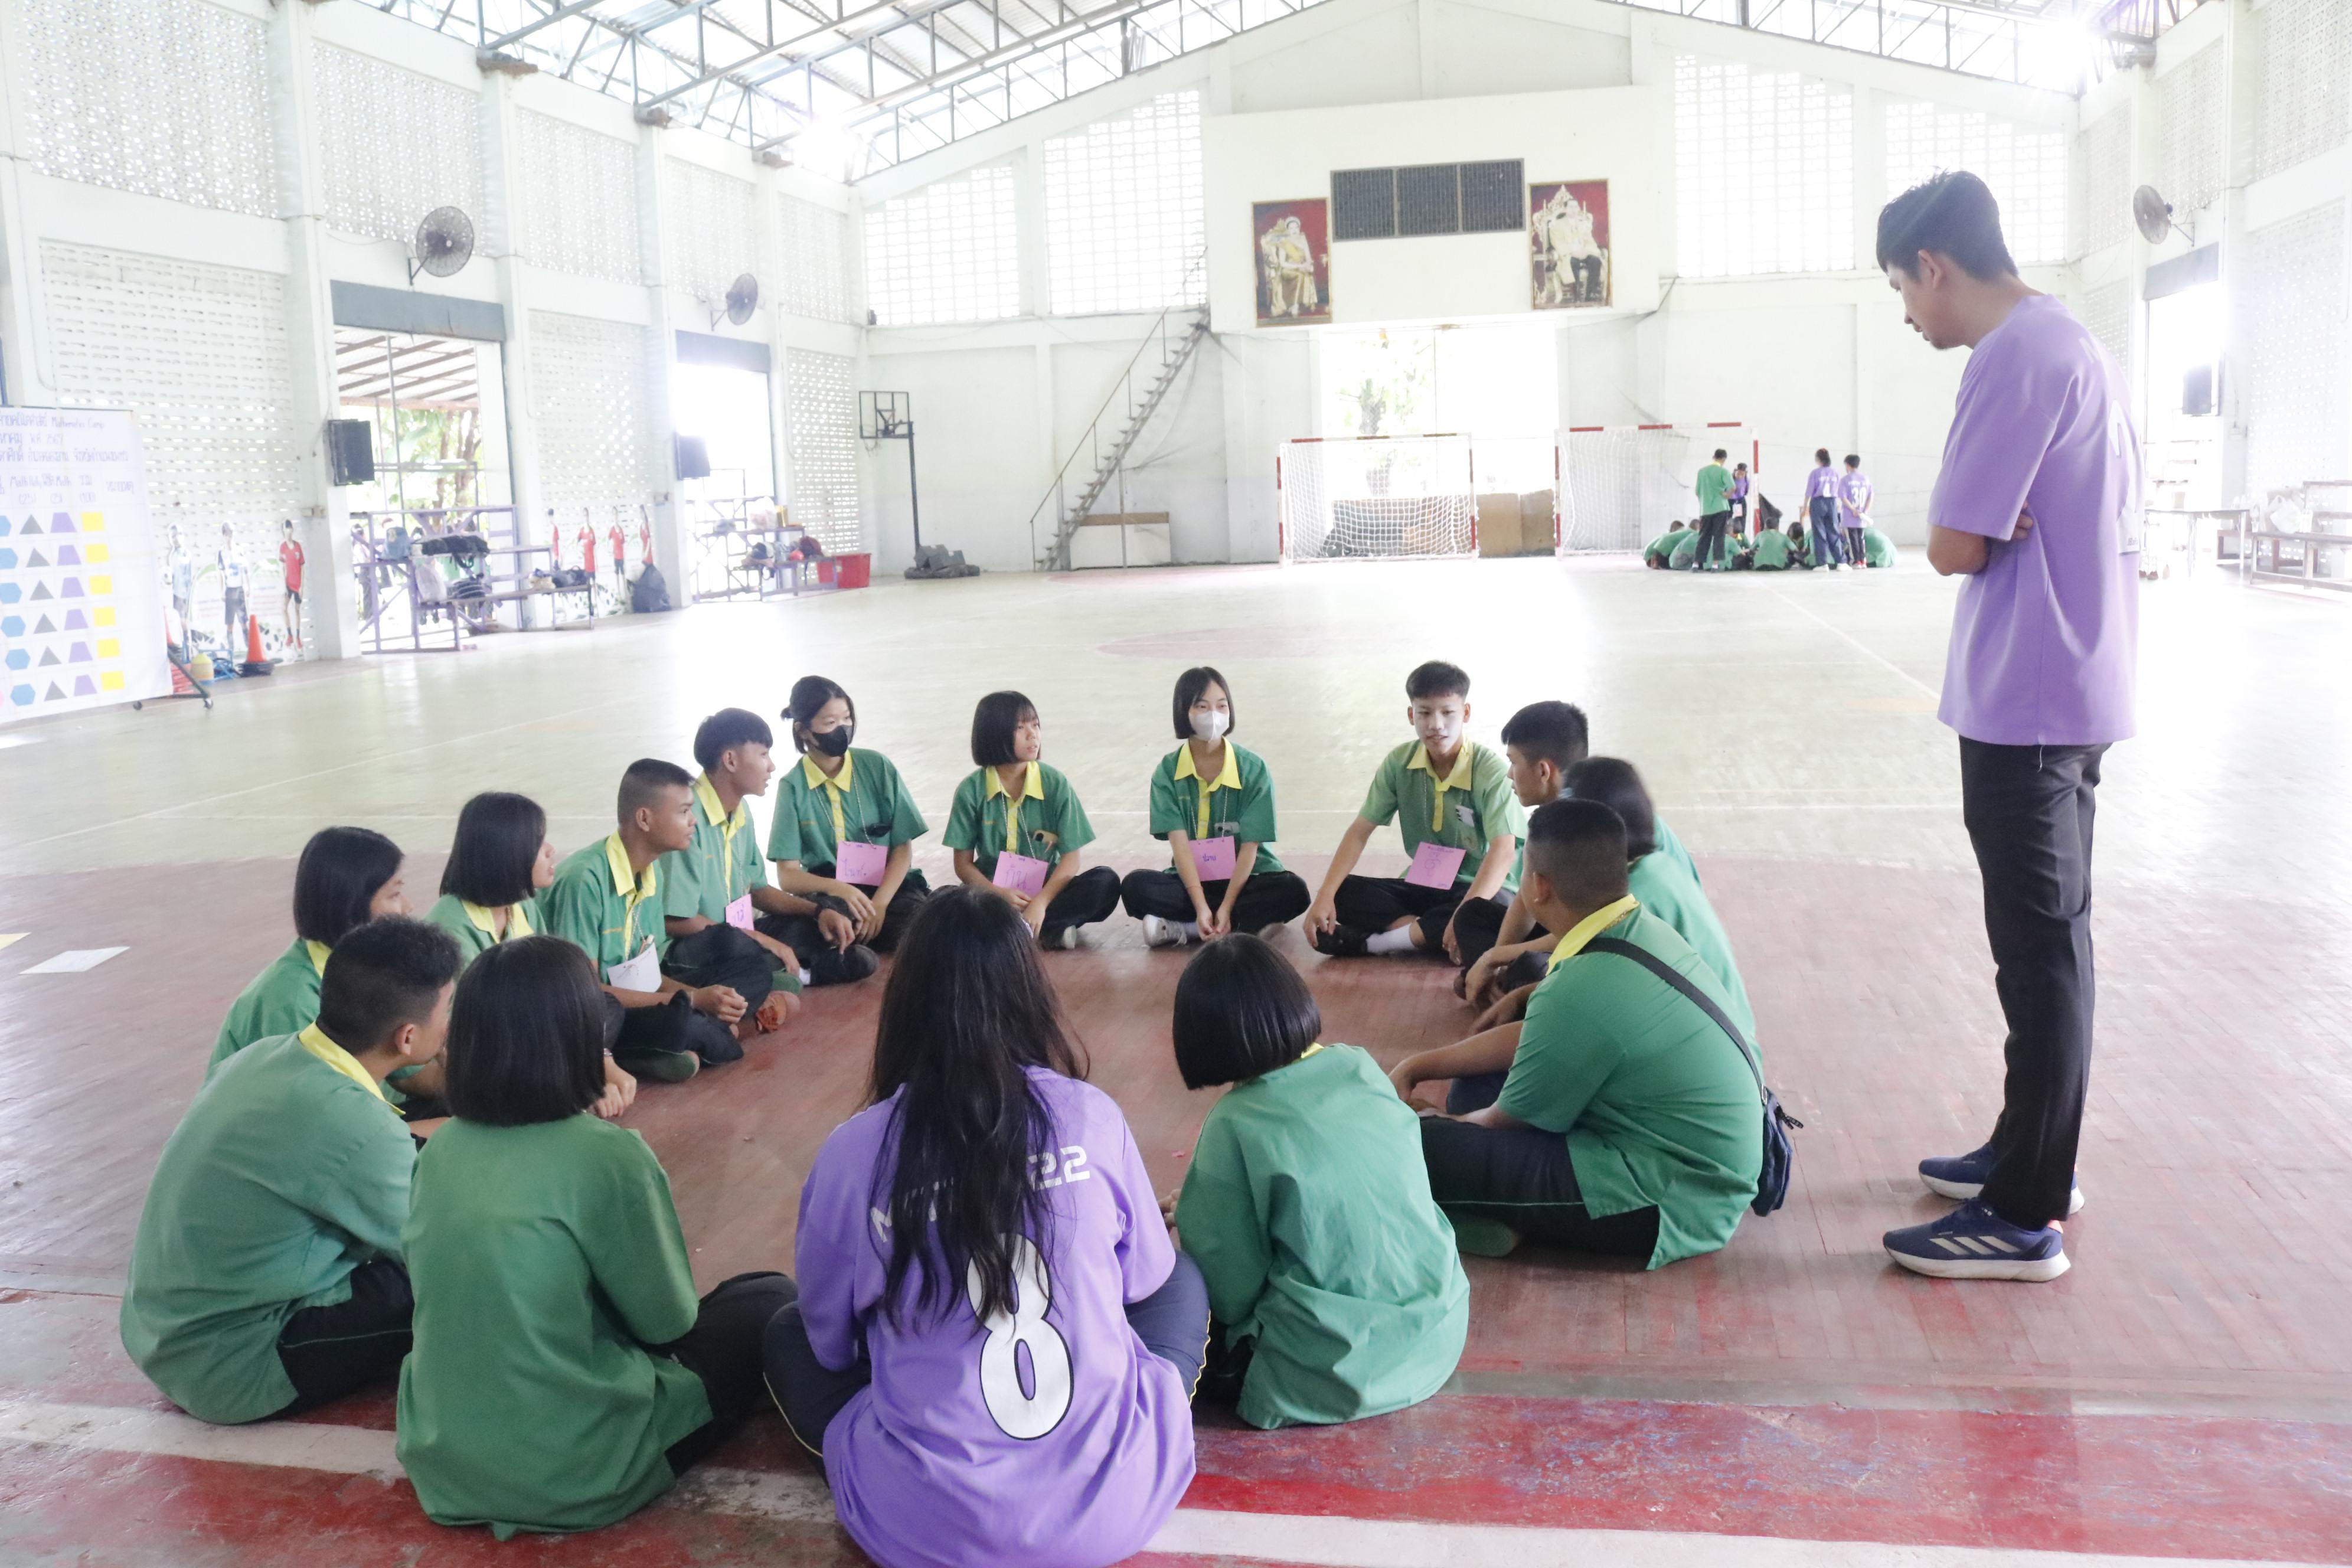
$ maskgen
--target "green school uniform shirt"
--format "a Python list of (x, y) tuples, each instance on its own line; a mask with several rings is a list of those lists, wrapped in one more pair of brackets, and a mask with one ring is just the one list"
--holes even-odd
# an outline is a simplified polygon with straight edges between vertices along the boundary
[[(1761, 1162), (1761, 1115), (1755, 1077), (1738, 1048), (1705, 1012), (1630, 958), (1585, 951), (1572, 931), (1530, 1000), (1517, 1052), (1496, 1104), (1504, 1114), (1566, 1138), (1576, 1179), (1591, 1215), (1601, 1218), (1655, 1205), (1660, 1228), (1650, 1268), (1722, 1247), (1754, 1195)], [(1730, 1013), (1729, 1000), (1706, 963), (1665, 921), (1636, 907), (1599, 932), (1646, 948)]]
[(1732, 483), (1730, 472), (1719, 463), (1710, 462), (1699, 470), (1696, 477), (1696, 490), (1699, 512), (1703, 517), (1731, 510), (1728, 495)]
[(1866, 526), (1864, 531), (1864, 544), (1865, 563), (1872, 567), (1890, 567), (1895, 563), (1898, 554), (1896, 547), (1889, 536), (1874, 526)]
[(607, 969), (631, 960), (649, 940), (658, 954), (666, 952), (668, 943), (659, 896), (659, 859), (633, 879), (626, 854), (617, 832), (575, 851), (558, 865), (552, 884), (538, 897), (545, 932), (571, 942), (587, 953), (596, 966), (599, 984), (605, 983)]
[(970, 849), (982, 874), (992, 877), (998, 856), (1010, 850), (1045, 861), (1050, 870), (1063, 856), (1089, 843), (1096, 837), (1075, 791), (1059, 771), (1039, 762), (1028, 765), (1022, 797), (1016, 804), (1008, 798), (995, 768), (977, 769), (958, 785), (941, 841), (950, 849)]
[(321, 977), (331, 948), (299, 937), (242, 991), (232, 1005), (219, 1031), (207, 1067), (207, 1077), (230, 1057), (259, 1039), (291, 1035), (313, 1022), (318, 1015)]
[(1676, 531), (1662, 534), (1644, 548), (1643, 554), (1645, 563), (1664, 563), (1683, 537), (1683, 531)]
[(723, 924), (728, 905), (754, 888), (770, 885), (748, 799), (739, 799), (732, 815), (721, 810), (719, 799), (706, 773), (694, 781), (694, 838), (688, 849), (663, 854), (657, 861), (664, 916), (684, 919), (697, 917)]
[(846, 753), (839, 774), (828, 778), (814, 759), (806, 756), (782, 773), (766, 852), (770, 861), (798, 861), (805, 868), (824, 875), (834, 868), (840, 841), (868, 843), (890, 848), (922, 837), (929, 829), (896, 767), (881, 752), (852, 747)]
[[(1426, 841), (1465, 850), (1454, 881), (1457, 889), (1471, 885), (1492, 837), (1507, 835), (1524, 839), (1526, 817), (1512, 791), (1505, 758), (1479, 743), (1465, 742), (1447, 780), (1435, 779), (1425, 746), (1417, 740), (1400, 746), (1384, 757), (1359, 816), (1378, 826), (1395, 818), (1409, 856)], [(1499, 891), (1506, 898), (1517, 889), (1518, 868), (1516, 862)]]
[(418, 1160), (413, 1205), (403, 1235), (415, 1299), (415, 1345), (399, 1379), (396, 1453), (429, 1517), (446, 1525), (489, 1523), (501, 1540), (520, 1530), (579, 1531), (608, 1524), (636, 1510), (674, 1483), (665, 1450), (712, 1418), (707, 1393), (695, 1372), (646, 1348), (677, 1340), (695, 1325), (698, 1301), (665, 1170), (639, 1135), (583, 1113), (551, 1122), (504, 1128), (455, 1119), (436, 1132)]
[[(1227, 740), (1222, 766), (1213, 780), (1201, 780), (1188, 744), (1181, 744), (1155, 768), (1149, 794), (1150, 829), (1153, 837), (1165, 841), (1171, 832), (1182, 831), (1194, 839), (1231, 836), (1238, 846), (1251, 842), (1260, 846), (1251, 874), (1276, 873), (1284, 869), (1271, 847), (1276, 831), (1275, 796), (1268, 770), (1260, 757)], [(1171, 860), (1166, 875), (1177, 875)]]
[(1737, 967), (1727, 934), (1695, 877), (1662, 849), (1634, 860), (1629, 874), (1630, 890), (1643, 909), (1665, 922), (1687, 942), (1719, 983), (1727, 999), (1725, 1012), (1740, 1028), (1752, 1047), (1758, 1041), (1753, 1009)]
[(539, 933), (542, 929), (542, 919), (535, 898), (509, 907), (509, 921), (504, 939), (496, 933), (489, 909), (467, 902), (451, 894), (443, 894), (427, 910), (423, 919), (447, 932), (457, 943), (461, 957), (460, 973), (483, 952), (503, 941)]
[(1667, 555), (1668, 568), (1677, 570), (1686, 569), (1695, 564), (1698, 544), (1698, 530), (1692, 529), (1674, 537), (1674, 542)]
[(1183, 1247), (1202, 1266), (1214, 1318), (1232, 1341), (1256, 1341), (1239, 1405), (1243, 1418), (1259, 1428), (1341, 1422), (1396, 1410), (1429, 1397), (1453, 1374), (1466, 1336), (1468, 1289), (1450, 1225), (1432, 1199), (1416, 1118), (1366, 1052), (1333, 1045), (1232, 1089), (1212, 1108), (1203, 1124), (1175, 1212)]
[(1791, 552), (1788, 537), (1777, 529), (1759, 531), (1754, 544), (1756, 570), (1784, 570), (1790, 564)]
[(400, 1229), (408, 1214), (415, 1148), (404, 1122), (358, 1061), (310, 1025), (299, 1032), (252, 1043), (209, 1077), (164, 1147), (139, 1222), (119, 1320), (128, 1354), (172, 1401), (203, 1420), (228, 1425), (259, 1419), (284, 1408), (298, 1394), (278, 1357), (278, 1337), (297, 1310), (348, 1301), (351, 1274), (364, 1262), (401, 1257)]

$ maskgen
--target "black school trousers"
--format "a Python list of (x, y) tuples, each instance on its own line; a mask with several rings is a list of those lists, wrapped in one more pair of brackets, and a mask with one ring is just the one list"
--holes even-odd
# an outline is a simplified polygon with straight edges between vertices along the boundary
[[(1464, 899), (1453, 919), (1461, 963), (1465, 970), (1495, 946), (1512, 900), (1508, 898)], [(1541, 934), (1541, 927), (1531, 928), (1530, 935)]]
[(1704, 568), (1711, 563), (1719, 564), (1723, 563), (1727, 532), (1731, 514), (1727, 510), (1706, 514), (1700, 521), (1700, 537), (1694, 561), (1694, 569)]
[(720, 922), (672, 941), (661, 964), (663, 973), (687, 986), (728, 985), (743, 997), (748, 1011), (757, 1011), (774, 987), (773, 976), (778, 962), (773, 953), (734, 926)]
[(2085, 1103), (2093, 1039), (2095, 987), (2091, 920), (2094, 804), (2106, 746), (1999, 746), (1962, 738), (1960, 747), (1964, 820), (1980, 868), (1987, 933), (1996, 969), (1996, 987), (2007, 1025), (2003, 1108), (1991, 1137), (1995, 1158), (1981, 1200), (2011, 1224), (2036, 1229), (2067, 1214)]
[(1054, 897), (1039, 936), (1041, 942), (1053, 938), (1067, 929), (1099, 922), (1118, 910), (1122, 886), (1118, 873), (1109, 868), (1098, 866), (1079, 870)]
[(277, 1345), (280, 1363), (296, 1390), (296, 1399), (274, 1414), (281, 1416), (305, 1412), (395, 1376), (412, 1344), (413, 1296), (409, 1278), (402, 1262), (379, 1258), (358, 1267), (350, 1277), (351, 1297), (341, 1304), (298, 1310), (282, 1328)]
[[(1296, 872), (1255, 872), (1244, 883), (1234, 905), (1232, 926), (1234, 931), (1252, 933), (1297, 919), (1311, 905), (1312, 894)], [(1122, 901), (1129, 915), (1139, 921), (1149, 915), (1181, 923), (1195, 921), (1196, 912), (1181, 877), (1167, 871), (1138, 871), (1129, 874), (1121, 884)], [(1213, 909), (1220, 907), (1230, 884), (1225, 879), (1202, 882), (1201, 890)]]
[(1395, 878), (1376, 878), (1350, 875), (1344, 879), (1333, 898), (1334, 915), (1340, 923), (1372, 935), (1385, 931), (1409, 918), (1417, 922), (1427, 949), (1442, 952), (1444, 930), (1463, 900), (1459, 886), (1435, 889)]
[[(893, 952), (931, 891), (920, 872), (909, 869), (884, 910), (884, 928), (870, 943), (855, 942), (847, 950), (838, 949), (823, 933), (817, 915), (763, 913), (757, 920), (758, 930), (791, 947), (808, 973), (811, 986), (823, 986), (861, 980), (879, 967), (877, 955)], [(848, 905), (830, 894), (816, 894), (809, 900), (820, 908), (848, 915)], [(834, 867), (812, 868), (815, 875), (834, 877)], [(879, 890), (877, 884), (856, 884), (870, 896)]]
[(1433, 1197), (1451, 1215), (1496, 1219), (1524, 1237), (1581, 1251), (1648, 1259), (1657, 1245), (1658, 1211), (1653, 1206), (1604, 1217), (1591, 1215), (1583, 1199), (1563, 1135), (1530, 1127), (1496, 1129), (1451, 1119), (1491, 1105), (1499, 1094), (1506, 1075), (1496, 1074), (1456, 1080), (1449, 1095), (1447, 1117), (1423, 1116), (1419, 1127)]
[(675, 1475), (712, 1453), (755, 1407), (761, 1394), (762, 1347), (770, 1321), (798, 1300), (795, 1282), (784, 1273), (769, 1271), (739, 1275), (721, 1282), (701, 1299), (695, 1324), (683, 1338), (653, 1351), (692, 1370), (703, 1384), (713, 1419), (672, 1444), (665, 1456)]

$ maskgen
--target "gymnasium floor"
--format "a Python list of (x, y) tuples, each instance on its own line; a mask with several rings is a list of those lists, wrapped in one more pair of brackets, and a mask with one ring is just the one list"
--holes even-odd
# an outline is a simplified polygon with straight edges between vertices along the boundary
[[(178, 702), (0, 734), (0, 1563), (825, 1564), (860, 1561), (832, 1524), (821, 1481), (766, 1417), (664, 1502), (610, 1531), (509, 1544), (429, 1524), (392, 1465), (389, 1397), (353, 1400), (301, 1423), (215, 1432), (172, 1414), (121, 1355), (113, 1316), (144, 1184), (232, 995), (287, 941), (291, 857), (317, 826), (362, 822), (405, 844), (421, 908), (464, 795), (488, 786), (533, 793), (565, 850), (607, 829), (616, 773), (640, 753), (683, 759), (697, 719), (730, 703), (773, 713), (798, 674), (830, 673), (859, 700), (862, 741), (894, 755), (935, 828), (918, 859), (931, 873), (975, 696), (1011, 683), (1038, 701), (1050, 760), (1078, 784), (1111, 865), (1157, 864), (1141, 805), (1179, 668), (1211, 661), (1234, 682), (1239, 739), (1267, 757), (1281, 792), (1284, 857), (1313, 881), (1384, 749), (1405, 739), (1402, 675), (1423, 657), (1453, 658), (1475, 676), (1473, 733), (1489, 743), (1518, 703), (1562, 696), (1591, 712), (1597, 751), (1632, 757), (1700, 862), (1754, 994), (1769, 1073), (1805, 1128), (1789, 1207), (1745, 1225), (1726, 1252), (1647, 1275), (1540, 1252), (1472, 1264), (1472, 1342), (1454, 1384), (1416, 1410), (1339, 1429), (1259, 1435), (1203, 1415), (1198, 1482), (1148, 1563), (1964, 1564), (2126, 1558), (2352, 1563), (2352, 621), (2340, 606), (2202, 584), (2152, 586), (2144, 602), (2142, 737), (2112, 753), (2099, 840), (2102, 1026), (2069, 1275), (2052, 1286), (1930, 1283), (1886, 1266), (1878, 1233), (1935, 1212), (1912, 1163), (1978, 1142), (1998, 1107), (2000, 1030), (1958, 806), (1954, 742), (1932, 719), (1953, 592), (1913, 560), (1893, 573), (1697, 578), (1540, 562), (1221, 569), (894, 585), (798, 605), (721, 606), (434, 655), (304, 669), (230, 689), (212, 713)], [(741, 1065), (643, 1095), (632, 1118), (669, 1167), (700, 1279), (790, 1262), (797, 1186), (818, 1141), (857, 1100), (879, 988), (828, 992)], [(1182, 1091), (1168, 1056), (1166, 1008), (1179, 965), (1121, 916), (1047, 965), (1160, 1182), (1173, 1184), (1209, 1100)], [(1320, 961), (1287, 933), (1337, 1037), (1389, 1059), (1455, 1033), (1466, 1016), (1433, 963)], [(21, 974), (61, 951), (126, 948), (85, 973)]]

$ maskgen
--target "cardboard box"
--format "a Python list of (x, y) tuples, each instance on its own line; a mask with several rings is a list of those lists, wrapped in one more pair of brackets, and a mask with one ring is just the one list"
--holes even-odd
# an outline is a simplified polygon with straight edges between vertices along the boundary
[[(1520, 496), (1507, 492), (1489, 492), (1477, 495), (1478, 552), (1482, 559), (1514, 555), (1520, 550), (1522, 509)], [(1547, 513), (1546, 533), (1549, 529)]]
[(1546, 489), (1519, 496), (1519, 517), (1518, 554), (1551, 554), (1556, 550), (1553, 489)]

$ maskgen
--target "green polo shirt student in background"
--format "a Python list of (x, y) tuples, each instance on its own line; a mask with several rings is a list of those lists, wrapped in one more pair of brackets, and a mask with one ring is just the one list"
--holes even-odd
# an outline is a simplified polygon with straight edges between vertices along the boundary
[(1698, 953), (1629, 893), (1625, 825), (1600, 802), (1569, 797), (1540, 808), (1530, 820), (1527, 889), (1541, 921), (1564, 933), (1547, 977), (1535, 988), (1524, 1019), (1405, 1059), (1390, 1076), (1407, 1102), (1421, 1082), (1454, 1079), (1445, 1116), (1424, 1119), (1420, 1131), (1433, 1194), (1453, 1219), (1464, 1250), (1500, 1256), (1528, 1237), (1582, 1250), (1640, 1258), (1653, 1268), (1723, 1247), (1755, 1194), (1763, 1152), (1758, 1081), (1743, 1050), (1705, 1010), (1634, 959), (1587, 946), (1604, 937), (1652, 953), (1727, 1014), (1731, 1001)]
[[(1284, 924), (1304, 913), (1311, 900), (1301, 878), (1283, 868), (1271, 848), (1276, 829), (1274, 788), (1263, 760), (1229, 739), (1234, 720), (1231, 689), (1218, 670), (1203, 666), (1182, 672), (1173, 691), (1173, 731), (1182, 743), (1160, 761), (1148, 792), (1150, 833), (1170, 844), (1172, 865), (1160, 871), (1138, 870), (1125, 878), (1121, 893), (1128, 913), (1142, 922), (1148, 946), (1173, 945)], [(1195, 843), (1224, 839), (1233, 862), (1231, 876), (1203, 876), (1193, 856)]]
[(411, 913), (403, 881), (403, 852), (386, 836), (360, 826), (329, 826), (313, 835), (304, 847), (296, 869), (293, 905), (296, 941), (238, 994), (218, 1032), (207, 1069), (215, 1070), (232, 1055), (258, 1039), (293, 1034), (317, 1017), (320, 981), (330, 952), (343, 935), (372, 919)]
[(1674, 538), (1667, 554), (1666, 569), (1677, 571), (1691, 570), (1696, 567), (1701, 532), (1697, 527), (1692, 527)]
[[(1439, 950), (1458, 960), (1457, 910), (1470, 901), (1509, 897), (1516, 889), (1516, 858), (1524, 824), (1502, 756), (1466, 737), (1471, 678), (1455, 665), (1430, 660), (1407, 677), (1405, 716), (1419, 738), (1391, 752), (1381, 764), (1357, 818), (1347, 829), (1305, 921), (1309, 940), (1319, 951), (1334, 957)], [(1463, 851), (1449, 885), (1432, 888), (1399, 878), (1360, 877), (1353, 873), (1373, 830), (1395, 819), (1409, 857), (1428, 844)]]
[[(1096, 836), (1075, 791), (1062, 773), (1042, 763), (1042, 721), (1032, 701), (1016, 690), (988, 693), (976, 705), (970, 748), (978, 769), (958, 784), (942, 842), (953, 852), (955, 874), (963, 884), (991, 888), (1016, 909), (1045, 947), (1076, 948), (1080, 926), (1105, 920), (1118, 906), (1120, 890), (1118, 874), (1106, 867), (1082, 868), (1081, 851)], [(1045, 863), (1045, 879), (1034, 896), (994, 883), (1001, 858), (1014, 854)]]
[[(890, 953), (930, 891), (925, 877), (911, 867), (913, 842), (929, 829), (896, 767), (881, 752), (852, 745), (857, 729), (855, 703), (844, 689), (823, 676), (807, 676), (793, 683), (785, 713), (799, 762), (784, 769), (767, 847), (779, 887), (850, 919), (856, 944), (870, 954)], [(884, 850), (879, 874), (866, 868), (863, 881), (845, 877), (838, 862), (844, 843)], [(778, 932), (802, 952), (813, 945), (811, 922), (800, 916)]]
[[(509, 792), (481, 792), (463, 805), (440, 884), (440, 895), (424, 918), (448, 933), (458, 945), (461, 969), (488, 949), (509, 940), (536, 934), (542, 917), (536, 898), (552, 884), (557, 862), (543, 809), (529, 796)], [(606, 1090), (594, 1108), (598, 1115), (615, 1119), (634, 1102), (636, 1080), (608, 1057), (605, 1063)]]
[(501, 1540), (520, 1531), (580, 1531), (614, 1522), (667, 1489), (679, 1471), (713, 1449), (761, 1395), (761, 1337), (768, 1320), (796, 1296), (782, 1274), (737, 1276), (697, 1302), (688, 1256), (663, 1169), (639, 1135), (585, 1114), (599, 1095), (606, 1003), (578, 949), (541, 936), (503, 942), (477, 960), (459, 983), (450, 1026), (450, 1120), (420, 1155), (403, 1238), (415, 1291), (415, 1347), (400, 1374), (396, 1453), (428, 1517), (447, 1525), (489, 1524)]
[[(1676, 520), (1672, 521), (1667, 531), (1650, 542), (1642, 552), (1645, 568), (1664, 570), (1668, 567), (1673, 552), (1684, 542), (1683, 536), (1687, 531), (1683, 521)], [(1695, 536), (1690, 544), (1695, 554), (1696, 549)]]
[(1759, 528), (1753, 547), (1754, 569), (1759, 571), (1780, 571), (1788, 569), (1791, 564), (1791, 548), (1789, 537), (1774, 525), (1768, 523)]
[(175, 1405), (204, 1420), (232, 1425), (311, 1408), (394, 1373), (410, 1345), (411, 1297), (399, 1237), (408, 1209), (416, 1143), (380, 1086), (395, 1068), (438, 1060), (459, 956), (447, 934), (422, 922), (390, 916), (343, 933), (326, 963), (317, 1018), (294, 1032), (255, 1042), (211, 1075), (164, 1147), (139, 1222), (119, 1318), (122, 1344), (131, 1359)]
[(675, 1083), (693, 1077), (700, 1063), (719, 1064), (740, 1058), (736, 1026), (755, 1018), (771, 980), (766, 962), (749, 966), (737, 984), (689, 986), (660, 972), (660, 960), (668, 944), (656, 866), (662, 855), (692, 847), (695, 805), (690, 774), (659, 759), (640, 759), (625, 771), (617, 795), (618, 831), (577, 850), (558, 865), (553, 881), (539, 900), (545, 932), (572, 942), (589, 957), (606, 992), (624, 1011), (612, 1048), (622, 1066), (637, 1077)]
[(1431, 1197), (1415, 1118), (1367, 1053), (1350, 1046), (1318, 1044), (1323, 1020), (1303, 980), (1270, 945), (1247, 932), (1214, 941), (1189, 963), (1174, 994), (1173, 1037), (1177, 1063), (1188, 1089), (1234, 1085), (1208, 1111), (1171, 1215), (1182, 1246), (1202, 1268), (1213, 1318), (1201, 1397), (1238, 1403), (1241, 1417), (1258, 1428), (1351, 1420), (1400, 1409), (1429, 1397), (1452, 1375), (1465, 1341), (1469, 1292), (1450, 1226)]
[(1899, 552), (1891, 537), (1874, 523), (1862, 529), (1864, 556), (1867, 566), (1874, 568), (1891, 567), (1895, 564)]

